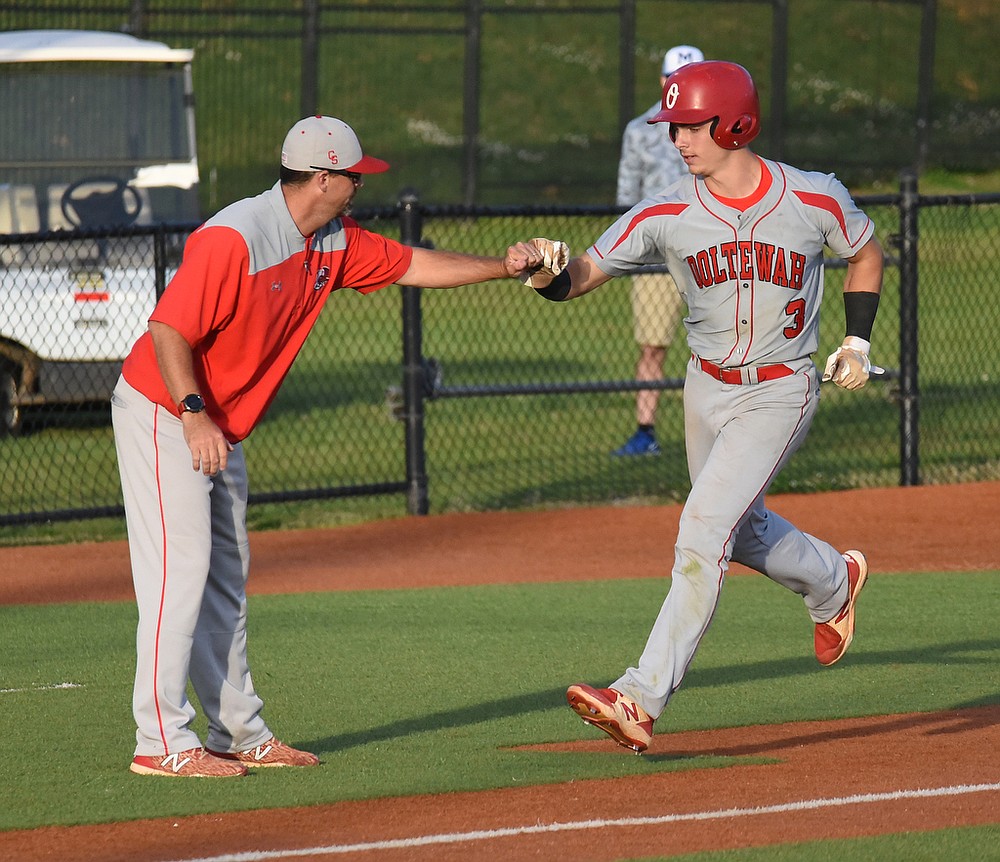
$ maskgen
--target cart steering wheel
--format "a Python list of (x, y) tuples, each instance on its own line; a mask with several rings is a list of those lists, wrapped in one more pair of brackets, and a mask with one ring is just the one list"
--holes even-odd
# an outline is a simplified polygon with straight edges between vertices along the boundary
[(137, 190), (121, 178), (100, 176), (83, 178), (68, 186), (61, 197), (61, 210), (67, 221), (74, 226), (91, 227), (128, 226), (135, 222), (142, 208), (142, 201)]

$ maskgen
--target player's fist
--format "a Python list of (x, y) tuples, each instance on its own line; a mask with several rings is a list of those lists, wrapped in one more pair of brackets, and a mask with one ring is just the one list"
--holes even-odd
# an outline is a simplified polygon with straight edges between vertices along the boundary
[(823, 382), (832, 381), (838, 386), (850, 390), (862, 388), (868, 381), (872, 372), (884, 373), (884, 369), (872, 365), (869, 356), (870, 342), (854, 336), (848, 336), (837, 350), (828, 357), (822, 377)]
[(542, 257), (539, 265), (528, 270), (521, 277), (521, 281), (530, 287), (537, 289), (545, 288), (554, 276), (558, 275), (568, 264), (570, 257), (569, 246), (563, 241), (540, 238), (535, 238), (530, 241)]

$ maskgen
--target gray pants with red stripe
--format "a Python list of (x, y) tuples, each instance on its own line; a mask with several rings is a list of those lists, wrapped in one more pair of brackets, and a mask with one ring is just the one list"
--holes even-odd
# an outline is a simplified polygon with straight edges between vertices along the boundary
[(137, 727), (136, 755), (170, 754), (203, 745), (191, 727), (196, 712), (186, 693), (189, 678), (208, 720), (207, 747), (221, 751), (245, 750), (268, 740), (272, 735), (260, 715), (263, 704), (254, 689), (247, 660), (246, 627), (246, 585), (249, 563), (249, 545), (246, 527), (247, 477), (242, 447), (238, 444), (230, 454), (226, 470), (211, 478), (194, 471), (180, 420), (120, 379), (112, 396), (112, 417), (126, 516), (132, 573), (139, 614), (133, 711)]
[[(765, 493), (776, 475), (805, 440), (821, 397), (816, 369), (810, 358), (790, 363), (795, 374), (774, 380), (744, 385), (719, 382), (692, 360), (688, 365), (684, 393), (686, 446), (692, 487), (681, 514), (668, 594), (654, 623), (638, 664), (610, 685), (634, 698), (654, 719), (660, 715), (683, 678), (714, 615), (730, 560), (746, 565), (801, 596), (814, 623), (832, 619), (848, 597), (847, 566), (839, 551), (824, 541), (802, 531), (765, 506)], [(745, 625), (764, 626), (767, 621), (747, 619)]]

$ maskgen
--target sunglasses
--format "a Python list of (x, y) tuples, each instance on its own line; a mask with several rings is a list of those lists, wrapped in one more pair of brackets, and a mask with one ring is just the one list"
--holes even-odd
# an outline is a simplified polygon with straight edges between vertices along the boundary
[(361, 173), (343, 170), (334, 170), (322, 168), (315, 168), (318, 170), (324, 170), (329, 174), (346, 177), (353, 183), (355, 187), (360, 186), (363, 181), (363, 176)]

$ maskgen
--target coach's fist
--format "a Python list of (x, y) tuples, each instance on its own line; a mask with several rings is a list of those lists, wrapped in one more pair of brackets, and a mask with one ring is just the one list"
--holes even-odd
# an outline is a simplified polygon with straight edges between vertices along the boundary
[(508, 276), (518, 278), (524, 281), (533, 271), (537, 271), (544, 263), (544, 254), (532, 242), (519, 242), (508, 248), (503, 262), (504, 270)]
[(538, 237), (531, 240), (530, 245), (534, 247), (541, 256), (540, 264), (530, 268), (520, 276), (522, 282), (535, 289), (545, 288), (568, 264), (570, 257), (569, 247), (565, 242)]

